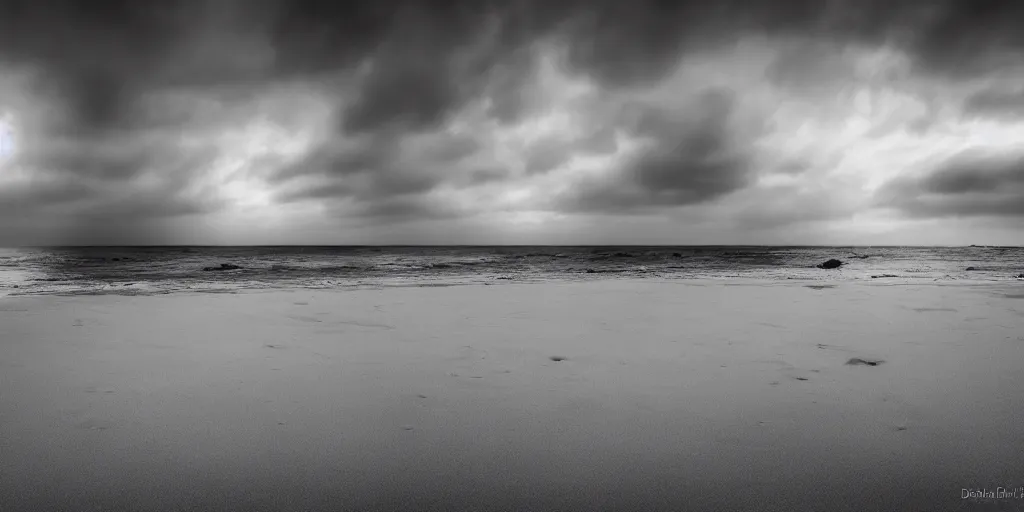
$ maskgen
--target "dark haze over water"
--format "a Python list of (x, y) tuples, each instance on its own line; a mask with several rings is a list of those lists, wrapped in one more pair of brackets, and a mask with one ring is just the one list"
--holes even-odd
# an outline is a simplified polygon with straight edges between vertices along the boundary
[[(363, 286), (463, 284), (627, 277), (682, 278), (730, 278), (842, 280), (955, 280), (1004, 281), (1024, 272), (1024, 247), (875, 247), (633, 246), (350, 246), (152, 247), (81, 247), (0, 249), (0, 294), (135, 294), (277, 288), (336, 288)], [(814, 266), (833, 257), (845, 262), (841, 269), (823, 270)], [(203, 271), (226, 262), (243, 268), (225, 271)]]

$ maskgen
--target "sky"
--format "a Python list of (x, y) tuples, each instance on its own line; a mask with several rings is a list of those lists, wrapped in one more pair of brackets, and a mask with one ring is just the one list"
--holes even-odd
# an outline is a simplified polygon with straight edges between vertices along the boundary
[(0, 0), (0, 246), (142, 244), (573, 244), (1024, 245), (1024, 3), (1016, 1), (778, 0), (585, 1), (259, 0), (130, 1)]

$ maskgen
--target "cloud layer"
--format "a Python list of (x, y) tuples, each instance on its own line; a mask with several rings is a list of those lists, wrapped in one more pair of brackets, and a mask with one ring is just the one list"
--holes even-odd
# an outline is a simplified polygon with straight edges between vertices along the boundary
[[(920, 1), (654, 2), (520, 0), (508, 2), (201, 0), (151, 3), (7, 0), (0, 24), (0, 117), (13, 135), (15, 152), (0, 157), (0, 238), (4, 245), (67, 243), (596, 243), (771, 243), (866, 243), (903, 237), (907, 243), (946, 243), (971, 232), (969, 243), (1023, 243), (1024, 166), (1017, 138), (1024, 116), (1020, 79), (1024, 73), (1024, 8), (1015, 2)], [(921, 235), (920, 222), (957, 219), (932, 241)]]

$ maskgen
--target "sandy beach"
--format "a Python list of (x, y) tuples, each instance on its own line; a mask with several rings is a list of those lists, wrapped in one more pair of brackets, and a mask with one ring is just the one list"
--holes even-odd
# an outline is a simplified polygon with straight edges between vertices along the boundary
[(279, 291), (148, 296), (7, 297), (0, 300), (0, 507), (4, 511), (362, 510), (541, 511), (574, 510), (1024, 510), (1024, 499), (964, 500), (962, 490), (1024, 487), (1024, 294), (1019, 283), (918, 285), (873, 283), (823, 283), (648, 279), (563, 283), (384, 288), (348, 291)]

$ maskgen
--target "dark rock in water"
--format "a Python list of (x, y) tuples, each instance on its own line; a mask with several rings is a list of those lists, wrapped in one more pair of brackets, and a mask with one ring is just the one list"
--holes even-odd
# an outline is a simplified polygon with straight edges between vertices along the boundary
[(897, 275), (889, 274), (882, 274), (880, 275), (872, 275), (871, 278), (895, 278), (899, 277)]
[(872, 359), (856, 358), (852, 358), (847, 361), (846, 365), (856, 365), (877, 366), (883, 364), (884, 360)]
[(833, 269), (838, 268), (843, 265), (842, 261), (835, 259), (830, 259), (818, 265), (817, 264), (817, 268), (822, 269)]
[(965, 271), (973, 271), (977, 270), (976, 267), (971, 266), (966, 268)]
[(1024, 273), (1020, 274), (1015, 277), (1018, 279), (1024, 279)]
[(672, 255), (672, 257), (677, 258), (682, 258), (683, 256), (682, 254), (678, 252), (674, 252)]
[(112, 258), (111, 261), (121, 261), (121, 258)]
[(616, 252), (613, 257), (622, 258), (630, 258), (634, 256), (630, 253), (624, 252)]
[(237, 265), (227, 263), (223, 263), (218, 267), (204, 267), (202, 271), (221, 271), (242, 269), (242, 267)]

